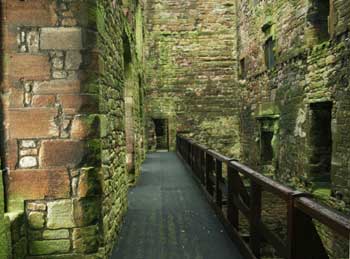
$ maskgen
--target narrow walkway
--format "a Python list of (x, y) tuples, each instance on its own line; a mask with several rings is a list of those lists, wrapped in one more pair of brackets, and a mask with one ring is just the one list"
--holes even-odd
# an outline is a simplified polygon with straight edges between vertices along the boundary
[(242, 259), (237, 250), (205, 198), (202, 192), (175, 153), (153, 153), (148, 155), (142, 169), (142, 175), (137, 186), (129, 192), (129, 208), (117, 247), (113, 254), (111, 259)]

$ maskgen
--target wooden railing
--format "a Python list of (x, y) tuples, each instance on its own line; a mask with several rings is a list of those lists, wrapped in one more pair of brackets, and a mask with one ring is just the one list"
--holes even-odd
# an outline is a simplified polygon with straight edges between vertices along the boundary
[[(350, 222), (349, 218), (322, 205), (313, 200), (310, 194), (296, 191), (281, 184), (263, 175), (236, 161), (218, 153), (185, 137), (177, 136), (177, 152), (189, 166), (198, 180), (225, 226), (237, 244), (244, 258), (251, 259), (261, 258), (261, 250), (263, 243), (267, 243), (273, 247), (280, 258), (293, 259), (329, 259), (328, 254), (315, 225), (315, 220), (319, 224), (325, 226), (348, 242), (350, 234)], [(285, 204), (287, 215), (285, 219), (286, 228), (286, 238), (281, 238), (262, 221), (262, 191), (274, 196)], [(250, 235), (245, 238), (240, 235), (239, 230), (241, 215), (245, 216)], [(227, 171), (227, 176), (223, 178), (223, 165)]]

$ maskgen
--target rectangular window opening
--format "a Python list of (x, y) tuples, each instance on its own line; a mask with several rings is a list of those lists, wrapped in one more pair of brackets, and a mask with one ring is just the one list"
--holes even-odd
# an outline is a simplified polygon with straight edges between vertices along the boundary
[(265, 63), (267, 68), (270, 69), (274, 67), (275, 63), (275, 54), (274, 52), (275, 42), (271, 36), (265, 43), (264, 47), (265, 57)]
[(246, 78), (246, 59), (244, 58), (243, 57), (240, 61), (240, 66), (239, 75), (240, 79), (242, 79)]
[(323, 102), (319, 103), (310, 104), (311, 116), (310, 141), (311, 154), (309, 162), (310, 172), (313, 181), (318, 182), (330, 182), (331, 174), (332, 150), (332, 102)]
[(312, 4), (308, 12), (307, 19), (314, 31), (314, 36), (317, 40), (320, 43), (324, 41), (326, 41), (330, 39), (330, 35), (329, 31), (330, 25), (330, 16), (331, 18), (330, 9), (330, 0), (312, 0)]

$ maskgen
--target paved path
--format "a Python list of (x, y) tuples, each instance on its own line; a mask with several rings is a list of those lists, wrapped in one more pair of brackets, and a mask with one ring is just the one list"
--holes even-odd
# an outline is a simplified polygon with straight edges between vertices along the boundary
[(206, 200), (202, 192), (175, 153), (153, 153), (148, 155), (146, 160), (142, 167), (142, 175), (136, 187), (129, 191), (129, 208), (117, 247), (113, 254), (111, 259), (243, 259), (238, 254), (237, 249), (224, 230), (221, 224)]

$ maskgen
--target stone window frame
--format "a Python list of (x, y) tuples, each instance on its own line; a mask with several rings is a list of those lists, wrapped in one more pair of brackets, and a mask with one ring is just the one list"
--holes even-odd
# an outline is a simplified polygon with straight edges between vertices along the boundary
[[(317, 11), (317, 3), (326, 0), (308, 0), (308, 9), (306, 15), (306, 32), (305, 32), (308, 47), (313, 47), (314, 45), (321, 44), (330, 40), (334, 34), (335, 26), (335, 17), (334, 0), (328, 0), (329, 5), (328, 8), (327, 25), (322, 30), (318, 30), (318, 23), (316, 23), (320, 21), (319, 17), (324, 13), (315, 12), (315, 8)], [(323, 7), (323, 2), (319, 4)], [(327, 26), (327, 32), (324, 31)]]
[(264, 42), (262, 48), (263, 48), (264, 56), (264, 62), (267, 70), (269, 70), (273, 69), (276, 64), (277, 57), (276, 52), (275, 26), (271, 19), (273, 18), (267, 16), (267, 20), (261, 28), (261, 29), (264, 34)]

